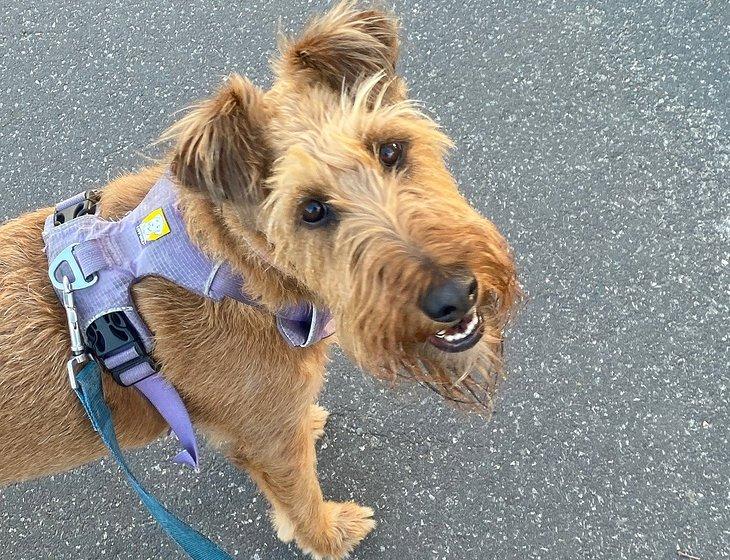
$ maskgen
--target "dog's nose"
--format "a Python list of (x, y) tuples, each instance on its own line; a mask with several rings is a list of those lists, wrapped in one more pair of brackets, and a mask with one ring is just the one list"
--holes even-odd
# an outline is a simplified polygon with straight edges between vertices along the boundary
[(420, 301), (420, 308), (427, 316), (437, 322), (450, 323), (462, 319), (476, 302), (477, 290), (477, 280), (469, 275), (468, 277), (454, 277), (439, 281), (431, 285)]

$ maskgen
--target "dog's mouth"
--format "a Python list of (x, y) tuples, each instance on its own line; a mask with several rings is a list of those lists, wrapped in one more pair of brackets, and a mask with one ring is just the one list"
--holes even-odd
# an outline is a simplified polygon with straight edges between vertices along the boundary
[(476, 309), (472, 309), (460, 322), (446, 329), (441, 330), (435, 334), (430, 336), (428, 340), (435, 347), (443, 351), (453, 353), (461, 352), (471, 348), (483, 337), (483, 319)]

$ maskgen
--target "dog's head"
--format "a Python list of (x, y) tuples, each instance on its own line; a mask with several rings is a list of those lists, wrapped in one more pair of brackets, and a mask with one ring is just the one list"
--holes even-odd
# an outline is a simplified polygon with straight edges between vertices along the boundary
[(397, 19), (378, 11), (359, 11), (348, 1), (312, 23), (299, 38), (282, 40), (280, 57), (273, 63), (277, 79), (272, 89), (265, 93), (241, 77), (232, 75), (215, 97), (201, 104), (174, 126), (169, 136), (178, 141), (171, 166), (181, 184), (209, 199), (227, 219), (228, 228), (248, 251), (252, 246), (268, 251), (275, 268), (302, 288), (316, 304), (327, 306), (335, 316), (340, 346), (360, 365), (379, 376), (416, 378), (450, 399), (468, 405), (488, 405), (500, 369), (502, 332), (519, 292), (509, 246), (492, 223), (478, 214), (461, 196), (444, 160), (451, 141), (407, 99), (405, 83), (395, 72), (399, 46)]

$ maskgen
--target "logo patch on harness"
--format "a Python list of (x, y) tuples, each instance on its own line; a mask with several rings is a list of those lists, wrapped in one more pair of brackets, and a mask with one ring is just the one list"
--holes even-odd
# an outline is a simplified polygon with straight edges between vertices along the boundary
[(158, 208), (145, 217), (136, 228), (137, 234), (141, 243), (144, 245), (157, 240), (163, 237), (171, 232), (169, 225), (166, 219), (162, 208)]

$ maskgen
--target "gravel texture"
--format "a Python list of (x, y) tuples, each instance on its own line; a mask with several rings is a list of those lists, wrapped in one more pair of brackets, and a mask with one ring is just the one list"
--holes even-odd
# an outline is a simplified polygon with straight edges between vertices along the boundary
[[(407, 38), (402, 68), (415, 96), (434, 114), (459, 145), (450, 165), (471, 201), (496, 222), (513, 244), (529, 300), (509, 335), (509, 377), (494, 418), (489, 424), (441, 406), (431, 394), (415, 388), (394, 391), (362, 375), (338, 354), (322, 401), (333, 413), (319, 453), (322, 484), (329, 498), (356, 499), (375, 508), (380, 527), (355, 551), (354, 559), (677, 559), (685, 553), (706, 560), (730, 557), (729, 298), (730, 186), (728, 182), (728, 9), (725, 1), (523, 1), (464, 0), (455, 2), (397, 1)], [(181, 108), (210, 91), (225, 73), (236, 70), (267, 86), (277, 22), (292, 30), (323, 3), (289, 0), (221, 2), (35, 0), (2, 3), (0, 22), (0, 217), (10, 217), (104, 182), (123, 171), (143, 165), (151, 143)], [(180, 554), (150, 520), (108, 460), (67, 474), (0, 490), (0, 557), (20, 559), (179, 558)], [(196, 476), (164, 462), (174, 447), (166, 440), (132, 456), (140, 474), (168, 505), (239, 558), (270, 560), (298, 558), (295, 548), (278, 543), (270, 527), (265, 504), (248, 479), (208, 448), (203, 472)]]

